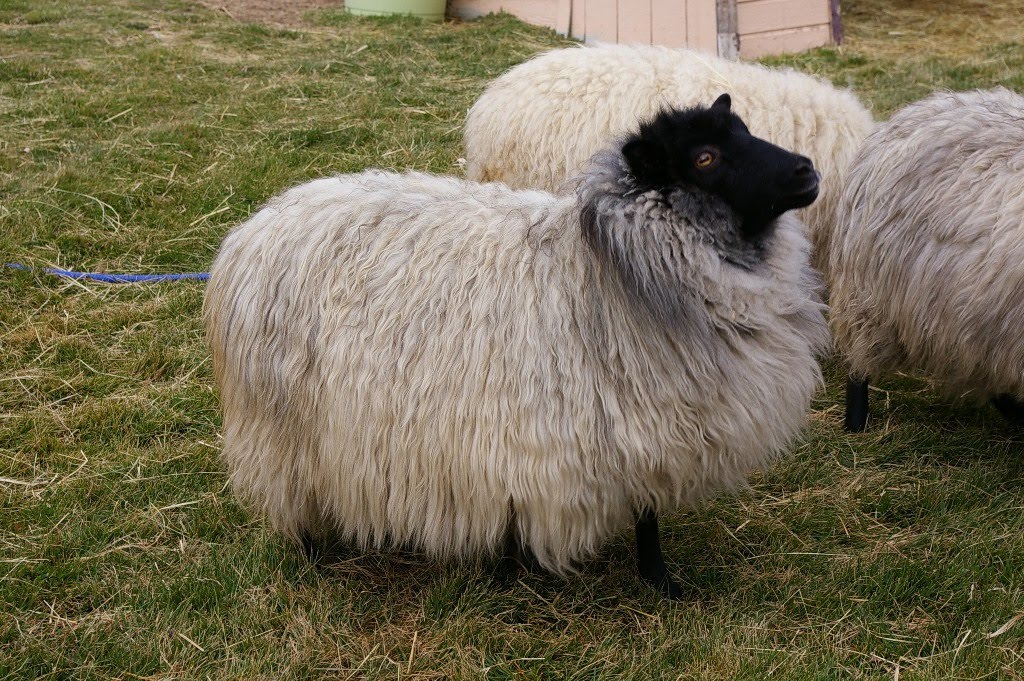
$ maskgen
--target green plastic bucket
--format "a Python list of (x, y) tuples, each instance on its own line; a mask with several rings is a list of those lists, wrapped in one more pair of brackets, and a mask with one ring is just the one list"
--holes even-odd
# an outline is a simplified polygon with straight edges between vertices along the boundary
[(361, 15), (413, 15), (428, 21), (442, 21), (445, 14), (446, 0), (345, 0), (345, 9), (352, 14)]

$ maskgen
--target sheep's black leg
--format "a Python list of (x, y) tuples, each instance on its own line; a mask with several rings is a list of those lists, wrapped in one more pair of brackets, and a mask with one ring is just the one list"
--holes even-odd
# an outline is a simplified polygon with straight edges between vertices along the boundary
[(314, 564), (319, 561), (321, 553), (321, 548), (319, 544), (309, 532), (304, 530), (300, 533), (299, 538), (300, 545), (303, 553), (309, 562)]
[(503, 550), (498, 563), (498, 572), (507, 578), (512, 578), (522, 570), (529, 572), (540, 570), (540, 566), (533, 552), (521, 543), (514, 521), (510, 521), (505, 536)]
[(850, 432), (864, 432), (868, 415), (868, 379), (859, 380), (849, 377), (847, 383), (845, 425), (846, 430)]
[(665, 564), (660, 544), (657, 515), (652, 509), (646, 509), (639, 516), (635, 526), (637, 548), (638, 568), (642, 578), (657, 589), (667, 598), (674, 600), (681, 599), (682, 591), (678, 584), (672, 579)]
[(1024, 405), (1014, 397), (1008, 394), (1000, 394), (991, 399), (992, 405), (1011, 423), (1018, 426), (1024, 426)]

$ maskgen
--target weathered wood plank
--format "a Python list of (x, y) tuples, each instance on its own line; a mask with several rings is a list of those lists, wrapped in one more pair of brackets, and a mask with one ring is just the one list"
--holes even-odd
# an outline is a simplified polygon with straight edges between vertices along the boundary
[(689, 47), (714, 54), (718, 52), (717, 25), (717, 12), (715, 0), (687, 0), (687, 43)]
[(617, 0), (588, 0), (587, 4), (586, 25), (586, 42), (596, 41), (613, 43), (617, 42), (618, 36), (617, 30), (618, 26)]
[(738, 32), (741, 37), (748, 34), (791, 29), (830, 23), (829, 0), (759, 0), (740, 4), (737, 9), (738, 17)]
[(618, 26), (618, 42), (625, 44), (650, 44), (652, 36), (652, 9), (650, 0), (617, 0)]
[(835, 44), (841, 44), (844, 36), (843, 31), (843, 26), (840, 7), (840, 0), (830, 0), (830, 20), (832, 39)]
[(573, 0), (558, 0), (555, 30), (562, 35), (569, 35)]
[(731, 60), (736, 60), (739, 56), (739, 39), (737, 19), (737, 5), (736, 0), (716, 0), (717, 30), (717, 53), (720, 57)]
[(587, 0), (571, 0), (570, 35), (575, 38), (580, 39), (585, 39), (586, 35), (586, 26), (585, 21)]
[(820, 46), (830, 44), (831, 34), (829, 23), (816, 26), (752, 34), (745, 34), (740, 36), (740, 56), (745, 59), (752, 59), (771, 54), (778, 54), (786, 52), (796, 52)]
[(684, 47), (688, 44), (687, 37), (686, 0), (652, 0), (651, 4), (652, 18), (652, 43), (672, 47)]

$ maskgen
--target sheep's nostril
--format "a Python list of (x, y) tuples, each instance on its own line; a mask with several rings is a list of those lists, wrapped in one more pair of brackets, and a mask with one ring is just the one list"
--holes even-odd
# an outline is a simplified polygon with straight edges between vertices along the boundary
[(820, 189), (820, 175), (815, 169), (810, 159), (802, 158), (794, 168), (790, 189), (792, 196), (796, 197), (799, 205), (806, 205), (815, 199)]
[(794, 175), (801, 178), (809, 178), (818, 175), (813, 164), (809, 159), (803, 158), (798, 163), (794, 171)]

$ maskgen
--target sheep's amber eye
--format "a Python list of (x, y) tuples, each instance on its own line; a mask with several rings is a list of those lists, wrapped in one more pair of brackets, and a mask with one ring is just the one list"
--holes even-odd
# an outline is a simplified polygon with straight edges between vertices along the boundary
[(695, 161), (696, 168), (706, 168), (714, 162), (715, 156), (711, 152), (705, 151), (698, 155)]

